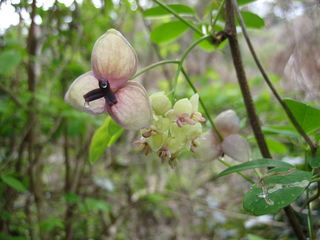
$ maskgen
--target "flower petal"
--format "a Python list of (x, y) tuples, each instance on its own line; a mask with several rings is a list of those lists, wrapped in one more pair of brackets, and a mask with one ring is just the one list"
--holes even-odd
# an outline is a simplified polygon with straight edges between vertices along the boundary
[(214, 122), (219, 132), (223, 137), (224, 138), (231, 134), (235, 134), (239, 132), (240, 126), (240, 120), (235, 111), (231, 110), (227, 110), (219, 114), (214, 120)]
[(106, 102), (104, 98), (101, 98), (94, 101), (90, 102), (88, 106), (85, 106), (85, 101), (83, 95), (94, 89), (95, 89), (99, 88), (98, 81), (95, 77), (94, 77), (92, 72), (88, 72), (78, 77), (71, 85), (65, 95), (65, 101), (73, 107), (79, 110), (92, 114), (96, 115), (101, 114), (106, 112), (106, 107), (105, 109)]
[(249, 144), (246, 139), (237, 134), (233, 134), (228, 136), (227, 136), (222, 143), (221, 146), (224, 153), (233, 159), (237, 161), (242, 161), (240, 162), (249, 161), (251, 158), (251, 149)]
[(153, 120), (153, 116), (152, 109), (150, 103), (149, 98), (143, 86), (140, 83), (131, 81), (126, 83), (123, 87), (119, 88), (115, 93), (118, 102), (111, 107), (107, 105), (108, 112), (115, 122), (122, 127), (128, 130), (139, 130), (144, 128), (148, 128), (151, 124)]
[(92, 70), (97, 79), (103, 78), (108, 80), (111, 88), (115, 89), (119, 87), (129, 80), (135, 73), (137, 68), (137, 56), (134, 50), (126, 39), (122, 35), (122, 34), (114, 29), (110, 29), (103, 35), (97, 40), (93, 48), (91, 58)]

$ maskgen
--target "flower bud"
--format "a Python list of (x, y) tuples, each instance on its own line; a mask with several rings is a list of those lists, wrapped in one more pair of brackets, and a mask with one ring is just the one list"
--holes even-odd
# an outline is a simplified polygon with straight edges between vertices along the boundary
[(134, 50), (126, 39), (122, 35), (122, 34), (114, 29), (110, 29), (97, 40), (93, 48), (91, 57), (91, 61), (92, 69), (94, 74), (97, 79), (104, 79), (108, 80), (112, 89), (117, 88), (122, 85), (131, 78), (135, 74), (137, 67), (137, 58), (136, 54)]
[(231, 110), (228, 110), (221, 113), (215, 118), (214, 122), (219, 132), (223, 137), (224, 138), (231, 134), (235, 134), (239, 132), (240, 126), (240, 120), (235, 111)]
[(165, 94), (164, 96), (164, 92), (158, 92), (160, 93), (155, 93), (150, 96), (150, 99), (153, 110), (154, 111), (156, 115), (164, 115), (171, 107), (171, 103), (169, 99)]

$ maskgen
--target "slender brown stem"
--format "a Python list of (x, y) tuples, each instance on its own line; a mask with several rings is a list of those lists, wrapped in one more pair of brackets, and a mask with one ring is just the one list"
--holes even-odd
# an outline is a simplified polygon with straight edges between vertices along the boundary
[[(259, 120), (255, 110), (245, 73), (241, 57), (237, 36), (234, 18), (234, 12), (232, 2), (232, 0), (227, 0), (226, 5), (226, 26), (225, 31), (229, 33), (229, 43), (235, 69), (240, 87), (246, 107), (248, 117), (256, 139), (261, 153), (264, 158), (272, 158), (268, 148), (263, 134), (261, 128)], [(305, 238), (301, 227), (299, 223), (296, 218), (294, 211), (290, 205), (286, 207), (285, 206), (284, 211), (298, 239), (304, 240)]]
[(304, 139), (309, 146), (311, 150), (313, 157), (317, 156), (316, 155), (316, 152), (318, 147), (314, 144), (302, 128), (293, 115), (291, 111), (278, 93), (276, 89), (273, 85), (267, 74), (264, 69), (252, 45), (247, 31), (243, 20), (239, 9), (236, 0), (232, 0), (233, 6), (240, 24), (246, 41), (252, 56), (255, 62), (265, 81), (269, 87), (273, 94), (280, 104), (286, 113), (288, 117), (296, 129)]

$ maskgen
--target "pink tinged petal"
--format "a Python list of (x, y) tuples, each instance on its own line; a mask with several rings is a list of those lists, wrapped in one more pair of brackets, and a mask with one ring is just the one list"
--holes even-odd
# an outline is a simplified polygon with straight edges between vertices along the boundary
[(197, 140), (198, 141), (198, 145), (194, 150), (195, 155), (196, 159), (202, 161), (206, 162), (208, 161), (215, 160), (222, 156), (223, 152), (222, 151), (220, 142), (218, 137), (215, 132), (211, 130), (211, 131), (206, 132), (200, 136)]
[(223, 137), (224, 138), (231, 134), (235, 134), (239, 132), (240, 126), (240, 120), (235, 111), (231, 110), (228, 110), (221, 113), (215, 118), (214, 122), (219, 132)]
[(80, 76), (72, 83), (67, 92), (65, 95), (65, 101), (73, 107), (79, 110), (92, 114), (96, 115), (104, 113), (107, 111), (105, 107), (106, 103), (105, 99), (104, 98), (100, 98), (96, 100), (90, 102), (89, 105), (86, 105), (85, 102), (83, 95), (87, 94), (91, 90), (99, 88), (98, 81), (95, 77), (94, 77), (92, 72), (88, 72)]
[(240, 162), (249, 161), (251, 158), (251, 149), (249, 144), (246, 139), (237, 134), (232, 134), (225, 138), (221, 145), (222, 147), (223, 152), (228, 156), (237, 161), (242, 161)]
[(107, 105), (108, 112), (115, 122), (119, 125), (125, 129), (130, 130), (139, 130), (144, 128), (148, 128), (151, 124), (153, 120), (153, 115), (152, 110), (147, 92), (141, 84), (137, 82), (128, 82), (122, 87), (118, 89), (115, 93), (118, 102), (111, 107)]
[(121, 86), (131, 78), (135, 73), (137, 69), (137, 56), (134, 50), (126, 39), (122, 35), (121, 33), (113, 29), (110, 29), (103, 35), (97, 40), (93, 48), (91, 58), (92, 69), (95, 76), (99, 79), (103, 78), (108, 80), (110, 85), (113, 89), (117, 88)]

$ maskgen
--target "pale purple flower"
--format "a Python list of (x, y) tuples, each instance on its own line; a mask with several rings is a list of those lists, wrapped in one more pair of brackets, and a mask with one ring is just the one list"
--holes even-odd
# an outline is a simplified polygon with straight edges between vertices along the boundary
[(132, 130), (137, 130), (149, 127), (152, 122), (153, 118), (152, 110), (147, 92), (140, 83), (132, 81), (128, 82), (129, 79), (133, 77), (137, 69), (137, 57), (135, 51), (121, 33), (111, 28), (97, 40), (93, 48), (91, 58), (91, 66), (92, 70), (80, 76), (72, 83), (65, 96), (65, 101), (75, 108), (88, 113), (96, 115), (108, 112), (115, 122), (125, 129)]

